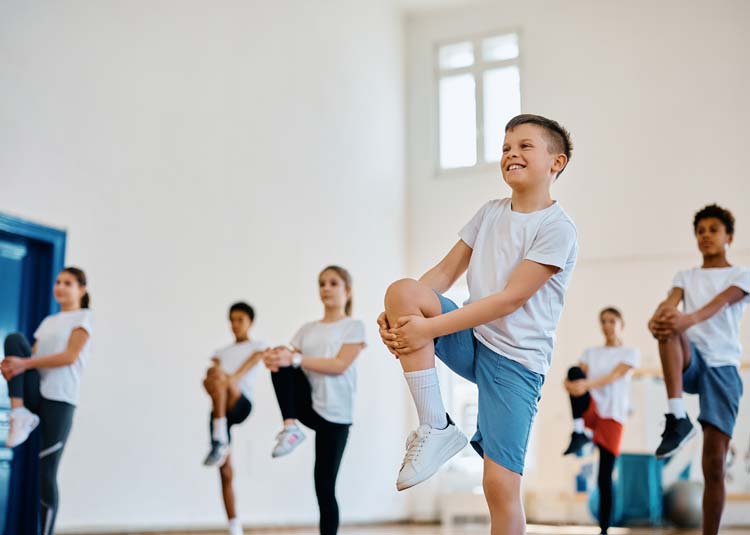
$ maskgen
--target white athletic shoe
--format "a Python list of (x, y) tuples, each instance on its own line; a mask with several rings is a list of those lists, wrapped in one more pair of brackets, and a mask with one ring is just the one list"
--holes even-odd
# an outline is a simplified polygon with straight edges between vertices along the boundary
[(39, 417), (24, 407), (19, 407), (11, 410), (10, 415), (10, 426), (6, 444), (7, 448), (13, 448), (21, 444), (28, 439), (30, 435), (39, 423)]
[(463, 449), (468, 444), (468, 439), (449, 418), (447, 427), (441, 430), (433, 428), (426, 424), (419, 426), (416, 431), (411, 432), (406, 443), (406, 454), (398, 476), (396, 486), (399, 491), (407, 489), (424, 481), (434, 475), (443, 464)]
[(275, 458), (284, 456), (290, 453), (306, 439), (305, 435), (297, 425), (285, 427), (277, 436), (277, 442), (272, 451), (272, 457)]

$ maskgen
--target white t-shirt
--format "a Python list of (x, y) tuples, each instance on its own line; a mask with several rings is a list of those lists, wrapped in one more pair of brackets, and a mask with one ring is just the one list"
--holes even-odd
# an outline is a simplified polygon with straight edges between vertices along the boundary
[(43, 397), (49, 400), (65, 402), (74, 405), (78, 402), (80, 391), (80, 378), (89, 358), (92, 332), (92, 319), (90, 309), (81, 309), (72, 311), (62, 312), (46, 317), (35, 331), (34, 336), (36, 343), (36, 352), (32, 357), (41, 357), (63, 352), (67, 348), (71, 334), (76, 328), (83, 328), (89, 334), (89, 338), (80, 353), (76, 361), (69, 365), (51, 368), (39, 368), (40, 382), (40, 392)]
[[(262, 342), (253, 340), (246, 341), (232, 344), (216, 351), (215, 354), (219, 359), (222, 367), (226, 372), (232, 374), (239, 369), (242, 364), (255, 352), (264, 350), (269, 347)], [(254, 384), (260, 368), (261, 367), (256, 364), (240, 378), (238, 385), (242, 394), (251, 402), (253, 398)]]
[[(730, 365), (739, 366), (742, 353), (739, 331), (739, 324), (748, 302), (747, 294), (742, 300), (726, 307), (710, 318), (689, 328), (686, 332), (689, 340), (696, 346), (707, 365), (713, 367)], [(750, 269), (738, 266), (721, 268), (695, 268), (678, 272), (673, 281), (673, 287), (683, 289), (683, 308), (685, 313), (691, 313), (703, 307), (719, 294), (732, 286), (737, 286), (746, 293), (750, 292)]]
[(470, 295), (467, 304), (504, 290), (511, 272), (525, 259), (561, 269), (521, 307), (511, 314), (474, 328), (475, 335), (479, 341), (497, 353), (520, 363), (533, 372), (545, 375), (549, 368), (557, 324), (562, 310), (565, 295), (576, 261), (578, 248), (575, 225), (557, 202), (545, 209), (531, 213), (512, 212), (510, 198), (488, 201), (459, 233), (460, 238), (473, 249), (467, 272), (467, 281)]
[[(614, 347), (601, 346), (586, 349), (579, 360), (588, 367), (587, 378), (592, 379), (597, 379), (610, 373), (620, 364), (626, 364), (634, 368), (638, 366), (640, 361), (640, 351), (636, 348), (620, 346)], [(624, 424), (628, 414), (632, 369), (622, 377), (612, 383), (593, 389), (590, 393), (596, 404), (598, 414), (603, 418), (613, 419)]]
[[(341, 375), (327, 375), (305, 370), (304, 371), (311, 385), (313, 409), (321, 416), (332, 423), (351, 424), (353, 419), (353, 406), (356, 387), (356, 361)], [(365, 344), (365, 330), (363, 321), (345, 318), (336, 322), (328, 323), (317, 321), (307, 323), (301, 327), (291, 340), (291, 345), (305, 356), (329, 358), (335, 358), (344, 344)]]

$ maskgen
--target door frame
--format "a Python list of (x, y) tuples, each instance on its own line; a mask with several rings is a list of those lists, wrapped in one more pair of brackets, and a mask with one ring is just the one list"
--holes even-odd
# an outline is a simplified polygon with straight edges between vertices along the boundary
[[(6, 232), (13, 235), (43, 243), (51, 247), (51, 272), (48, 283), (50, 289), (53, 285), (55, 278), (64, 266), (66, 239), (66, 232), (60, 229), (46, 226), (0, 212), (0, 231)], [(49, 301), (44, 312), (45, 316), (57, 311), (58, 306), (51, 291)], [(25, 280), (22, 289), (22, 296), (31, 294), (31, 285), (40, 283), (37, 281)]]

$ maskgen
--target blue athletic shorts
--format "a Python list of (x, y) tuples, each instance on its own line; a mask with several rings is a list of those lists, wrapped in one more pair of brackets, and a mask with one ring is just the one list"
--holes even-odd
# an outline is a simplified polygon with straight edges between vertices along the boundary
[[(436, 356), (454, 372), (477, 385), (479, 397), (477, 430), (470, 443), (480, 456), (486, 455), (494, 462), (518, 474), (522, 474), (529, 437), (544, 381), (544, 376), (531, 371), (521, 364), (494, 352), (476, 339), (471, 328), (435, 339)], [(443, 314), (459, 308), (454, 302), (438, 293)]]
[(742, 382), (737, 367), (732, 365), (713, 367), (707, 366), (699, 351), (694, 344), (690, 342), (691, 354), (691, 360), (689, 366), (683, 372), (683, 391), (690, 394), (698, 394), (700, 410), (698, 420), (703, 425), (709, 424), (715, 427), (728, 436), (732, 436), (737, 417), (743, 389)]

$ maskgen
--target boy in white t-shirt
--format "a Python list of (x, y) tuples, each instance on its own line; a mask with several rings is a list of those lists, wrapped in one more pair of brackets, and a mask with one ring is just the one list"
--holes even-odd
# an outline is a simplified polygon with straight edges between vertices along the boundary
[[(733, 239), (735, 221), (731, 212), (714, 204), (705, 207), (696, 213), (693, 224), (697, 244), (703, 258), (702, 267), (678, 272), (668, 297), (658, 307), (649, 323), (649, 328), (659, 344), (659, 350), (668, 397), (668, 410), (662, 441), (656, 451), (657, 458), (672, 457), (696, 432), (687, 415), (682, 398), (683, 391), (699, 395), (700, 411), (698, 419), (703, 429), (703, 468), (705, 484), (703, 504), (703, 534), (718, 534), (725, 498), (725, 462), (739, 407), (742, 385), (738, 370), (742, 351), (739, 336), (739, 323), (747, 305), (750, 288), (750, 269), (729, 265), (727, 251)], [(676, 307), (683, 302), (683, 313)]]
[[(456, 373), (478, 384), (479, 398), (477, 430), (471, 444), (484, 459), (484, 488), (492, 519), (492, 533), (521, 533), (526, 530), (520, 488), (527, 445), (544, 378), (550, 364), (555, 332), (577, 254), (576, 228), (570, 218), (550, 195), (550, 187), (569, 162), (572, 147), (568, 132), (556, 122), (537, 115), (519, 115), (506, 125), (501, 164), (502, 177), (512, 190), (512, 197), (487, 202), (458, 234), (460, 238), (445, 258), (418, 280), (400, 279), (389, 287), (385, 297), (385, 311), (378, 320), (382, 340), (400, 361), (419, 416), (420, 427), (409, 436), (406, 455), (396, 483), (400, 491), (425, 480), (468, 443), (444, 410), (435, 368), (435, 354)], [(442, 294), (466, 271), (470, 298), (461, 309)]]
[(593, 441), (599, 449), (598, 483), (599, 493), (599, 523), (602, 535), (608, 533), (612, 509), (612, 476), (616, 459), (619, 455), (624, 425), (628, 412), (632, 369), (639, 365), (640, 351), (636, 348), (624, 346), (622, 341), (623, 317), (619, 310), (612, 306), (602, 310), (598, 316), (605, 341), (604, 345), (586, 349), (581, 357), (578, 365), (570, 368), (564, 385), (569, 394), (574, 421), (574, 430), (571, 436), (571, 441), (564, 455), (581, 453), (582, 449), (590, 440), (583, 430), (588, 427), (593, 433)]
[(212, 365), (207, 373), (203, 384), (212, 401), (212, 408), (210, 424), (211, 442), (211, 449), (204, 462), (205, 466), (219, 466), (225, 507), (229, 523), (229, 535), (241, 535), (242, 528), (236, 514), (233, 484), (233, 474), (230, 456), (231, 427), (245, 421), (252, 409), (252, 396), (255, 378), (259, 369), (257, 365), (263, 358), (267, 346), (261, 342), (249, 339), (249, 333), (255, 318), (255, 313), (251, 306), (243, 302), (239, 302), (232, 305), (229, 310), (229, 318), (232, 332), (236, 342), (217, 351), (212, 360)]

